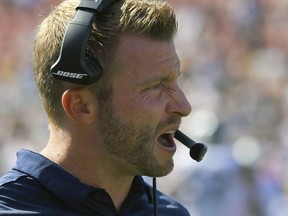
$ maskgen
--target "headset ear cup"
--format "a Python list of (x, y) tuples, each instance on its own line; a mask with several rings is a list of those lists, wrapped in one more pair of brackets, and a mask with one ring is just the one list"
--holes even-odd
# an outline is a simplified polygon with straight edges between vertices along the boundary
[(97, 60), (93, 60), (86, 56), (87, 45), (89, 38), (91, 32), (93, 28), (93, 24), (99, 13), (100, 13), (108, 7), (114, 2), (118, 1), (120, 0), (106, 0), (101, 1), (81, 0), (80, 3), (76, 9), (76, 13), (74, 17), (68, 25), (63, 39), (59, 56), (56, 62), (51, 66), (50, 70), (54, 78), (61, 80), (78, 84), (89, 85), (91, 84), (100, 78), (102, 74), (101, 66)]
[(95, 81), (99, 79), (102, 75), (102, 69), (98, 61), (88, 57), (85, 58), (87, 68), (86, 71), (86, 72), (89, 76), (91, 78)]

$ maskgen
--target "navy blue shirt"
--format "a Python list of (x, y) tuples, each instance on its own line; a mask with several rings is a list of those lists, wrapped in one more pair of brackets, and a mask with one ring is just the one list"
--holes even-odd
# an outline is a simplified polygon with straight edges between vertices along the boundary
[[(82, 183), (74, 176), (65, 170), (60, 166), (41, 155), (27, 150), (20, 150), (17, 154), (17, 162), (14, 168), (5, 175), (0, 178), (0, 215), (46, 215), (73, 216), (78, 215), (111, 216), (153, 216), (154, 209), (152, 193), (152, 187), (145, 183), (141, 176), (136, 176), (133, 181), (130, 191), (122, 205), (119, 211), (117, 211), (109, 195), (104, 189), (92, 187)], [(158, 191), (157, 192), (158, 216), (189, 216), (188, 212), (185, 208), (170, 197)]]

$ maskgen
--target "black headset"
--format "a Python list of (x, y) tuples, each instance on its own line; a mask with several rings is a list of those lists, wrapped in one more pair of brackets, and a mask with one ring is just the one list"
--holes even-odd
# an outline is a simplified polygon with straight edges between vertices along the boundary
[(107, 8), (113, 3), (120, 0), (82, 0), (76, 9), (76, 14), (72, 21), (68, 25), (63, 39), (59, 56), (56, 62), (52, 66), (50, 70), (54, 78), (60, 80), (66, 81), (78, 84), (82, 84), (87, 85), (91, 84), (100, 78), (102, 74), (102, 69), (98, 61), (90, 58), (86, 56), (86, 49), (89, 37), (93, 27), (93, 23), (97, 16)]

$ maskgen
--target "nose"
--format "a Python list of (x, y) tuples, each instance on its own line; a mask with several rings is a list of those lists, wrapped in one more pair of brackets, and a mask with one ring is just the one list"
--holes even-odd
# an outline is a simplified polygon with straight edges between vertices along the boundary
[(192, 109), (190, 104), (185, 95), (178, 85), (179, 84), (176, 84), (173, 91), (170, 96), (170, 100), (166, 108), (168, 113), (177, 113), (182, 117), (188, 116), (190, 113)]

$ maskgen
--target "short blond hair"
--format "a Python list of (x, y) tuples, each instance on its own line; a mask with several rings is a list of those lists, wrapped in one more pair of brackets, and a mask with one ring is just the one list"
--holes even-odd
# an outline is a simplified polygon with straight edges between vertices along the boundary
[[(167, 2), (156, 0), (123, 0), (114, 4), (96, 19), (93, 25), (93, 29), (88, 42), (86, 54), (91, 58), (97, 59), (104, 71), (104, 75), (95, 83), (88, 88), (105, 88), (106, 81), (117, 71), (117, 50), (119, 46), (119, 39), (122, 34), (129, 33), (141, 34), (156, 40), (172, 40), (177, 32), (177, 24), (174, 12), (171, 6)], [(64, 113), (62, 106), (61, 99), (63, 93), (68, 87), (73, 85), (53, 78), (50, 72), (50, 68), (57, 59), (59, 54), (62, 41), (67, 24), (74, 17), (79, 0), (66, 0), (56, 7), (43, 21), (39, 26), (36, 34), (34, 46), (34, 78), (37, 87), (50, 123), (60, 124)]]

